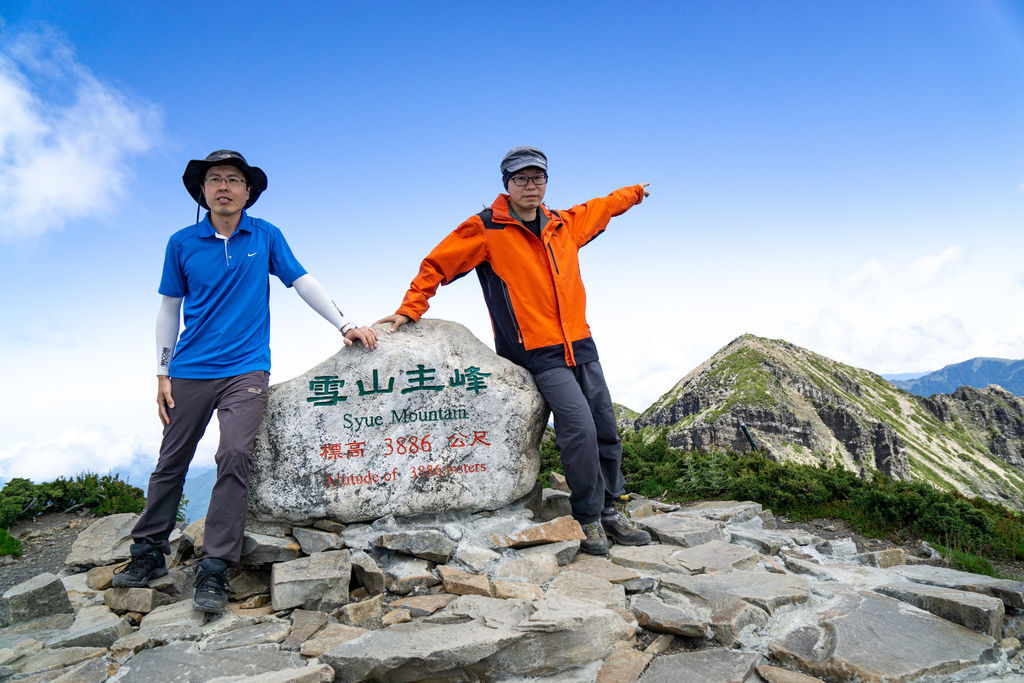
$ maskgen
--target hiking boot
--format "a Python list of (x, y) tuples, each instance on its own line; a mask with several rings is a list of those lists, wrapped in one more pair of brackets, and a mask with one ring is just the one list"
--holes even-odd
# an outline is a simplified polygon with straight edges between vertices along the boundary
[(150, 580), (167, 575), (168, 573), (163, 554), (158, 550), (152, 550), (134, 556), (126, 563), (115, 569), (111, 585), (116, 588), (143, 588), (148, 586)]
[(611, 506), (602, 509), (601, 523), (608, 536), (617, 543), (623, 545), (645, 545), (651, 542), (651, 537), (649, 533), (641, 529), (637, 525), (629, 516), (627, 509), (629, 499), (626, 494), (616, 499)]
[(226, 573), (227, 565), (225, 561), (213, 558), (205, 558), (197, 567), (195, 582), (195, 593), (193, 601), (193, 608), (198, 611), (210, 613), (222, 613), (227, 605), (227, 577)]
[(590, 555), (607, 555), (609, 547), (607, 538), (600, 521), (593, 522), (581, 525), (586, 536), (585, 540), (581, 541), (579, 550)]

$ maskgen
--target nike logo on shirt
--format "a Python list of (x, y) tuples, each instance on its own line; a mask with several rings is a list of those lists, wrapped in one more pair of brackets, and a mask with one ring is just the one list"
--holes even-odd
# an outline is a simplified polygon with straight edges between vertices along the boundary
[(255, 256), (258, 252), (254, 252), (247, 255), (250, 257)]

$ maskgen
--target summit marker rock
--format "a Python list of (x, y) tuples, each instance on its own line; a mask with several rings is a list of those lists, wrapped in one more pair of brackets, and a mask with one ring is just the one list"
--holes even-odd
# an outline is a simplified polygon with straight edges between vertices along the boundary
[(528, 371), (497, 356), (460, 324), (427, 318), (391, 333), (382, 325), (378, 348), (371, 351), (360, 346), (346, 347), (301, 376), (271, 388), (268, 406), (256, 443), (250, 487), (249, 511), (254, 520), (305, 525), (322, 518), (351, 522), (426, 512), (495, 510), (529, 493), (539, 470), (539, 445), (547, 409)]

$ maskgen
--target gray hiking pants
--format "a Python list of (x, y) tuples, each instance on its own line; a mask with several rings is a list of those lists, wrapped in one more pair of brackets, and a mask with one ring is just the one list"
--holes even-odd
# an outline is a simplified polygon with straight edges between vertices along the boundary
[(252, 453), (255, 439), (267, 402), (269, 372), (254, 371), (232, 377), (215, 379), (189, 379), (171, 378), (174, 408), (169, 410), (170, 423), (165, 426), (158, 462), (150, 478), (145, 509), (132, 532), (134, 543), (131, 548), (133, 556), (155, 548), (166, 554), (170, 552), (168, 538), (174, 527), (177, 509), (189, 465), (214, 411), (218, 417), (221, 438), (216, 454), (217, 476), (208, 508), (203, 546), (203, 555), (236, 564), (241, 555)]
[(549, 369), (533, 375), (537, 385), (553, 414), (556, 439), (567, 483), (571, 491), (570, 502), (574, 517), (582, 524), (598, 521), (602, 508), (611, 505), (612, 500), (624, 493), (624, 480), (621, 470), (622, 450), (609, 391), (599, 361), (594, 361), (571, 368), (565, 367)]

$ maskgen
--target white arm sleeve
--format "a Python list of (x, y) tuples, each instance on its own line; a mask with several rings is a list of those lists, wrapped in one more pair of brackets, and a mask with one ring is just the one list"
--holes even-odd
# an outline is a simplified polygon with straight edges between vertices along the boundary
[(169, 375), (169, 365), (177, 339), (179, 330), (180, 313), (182, 302), (182, 297), (162, 296), (156, 323), (156, 341), (158, 365), (157, 370), (158, 375)]
[(344, 315), (331, 299), (322, 285), (311, 275), (307, 273), (295, 280), (292, 285), (301, 298), (315, 311), (328, 321), (337, 329), (347, 332), (349, 328), (356, 327), (353, 323), (346, 321)]

